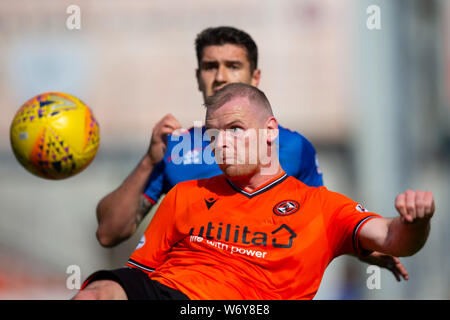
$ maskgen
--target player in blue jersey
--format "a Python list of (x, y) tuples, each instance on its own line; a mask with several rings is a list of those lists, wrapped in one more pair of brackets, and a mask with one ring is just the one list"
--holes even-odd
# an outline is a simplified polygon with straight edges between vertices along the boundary
[[(211, 153), (207, 149), (209, 142), (203, 141), (205, 127), (195, 127), (186, 132), (180, 132), (181, 126), (178, 120), (172, 115), (168, 114), (156, 124), (153, 130), (149, 149), (138, 165), (119, 187), (104, 197), (97, 206), (97, 216), (99, 224), (97, 237), (101, 245), (108, 247), (114, 246), (133, 235), (142, 220), (163, 194), (167, 193), (176, 183), (183, 181), (211, 177), (222, 173), (216, 163), (208, 164), (205, 160)], [(195, 43), (198, 63), (196, 74), (199, 89), (202, 93), (205, 100), (227, 84), (238, 82), (259, 86), (261, 72), (257, 65), (258, 53), (256, 44), (246, 32), (230, 27), (207, 28), (198, 35)], [(287, 174), (296, 178), (310, 186), (323, 186), (322, 175), (318, 166), (315, 149), (307, 139), (298, 133), (279, 126), (279, 156), (281, 165)], [(406, 270), (397, 258), (373, 252), (370, 256), (365, 257), (363, 261), (390, 269), (398, 280), (409, 278)], [(182, 141), (190, 141), (190, 146), (179, 152), (175, 149), (182, 145)]]

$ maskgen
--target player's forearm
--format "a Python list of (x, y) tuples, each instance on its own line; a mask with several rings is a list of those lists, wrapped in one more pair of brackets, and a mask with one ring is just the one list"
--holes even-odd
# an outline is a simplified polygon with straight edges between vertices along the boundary
[(426, 242), (430, 231), (430, 219), (425, 219), (412, 223), (403, 222), (400, 217), (396, 217), (389, 222), (388, 229), (384, 253), (399, 257), (411, 256), (420, 250)]
[(98, 222), (97, 237), (100, 243), (104, 246), (113, 246), (126, 239), (134, 233), (137, 227), (137, 223), (141, 218), (142, 212), (140, 200), (149, 176), (153, 170), (154, 166), (146, 154), (132, 172), (117, 189), (107, 195), (98, 203), (97, 210), (97, 218)]

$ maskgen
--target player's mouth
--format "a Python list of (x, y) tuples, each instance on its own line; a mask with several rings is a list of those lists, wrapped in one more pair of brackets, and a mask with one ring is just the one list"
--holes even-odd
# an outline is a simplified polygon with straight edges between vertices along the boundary
[(218, 164), (230, 165), (235, 164), (236, 164), (237, 161), (235, 157), (231, 156), (227, 156), (224, 154), (219, 154), (221, 155), (216, 154), (215, 157)]
[(237, 162), (238, 161), (234, 158), (229, 157), (227, 158), (223, 158), (222, 161), (224, 164), (232, 165), (230, 164), (236, 164)]

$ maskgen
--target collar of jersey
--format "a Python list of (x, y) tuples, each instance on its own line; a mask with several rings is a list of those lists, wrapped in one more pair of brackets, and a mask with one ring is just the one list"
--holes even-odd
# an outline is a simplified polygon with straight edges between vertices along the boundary
[(244, 195), (249, 198), (251, 198), (255, 196), (265, 192), (279, 184), (285, 180), (288, 176), (284, 171), (282, 173), (251, 192), (247, 190), (243, 189), (240, 188), (234, 185), (230, 180), (226, 179), (226, 180), (231, 187), (236, 191)]

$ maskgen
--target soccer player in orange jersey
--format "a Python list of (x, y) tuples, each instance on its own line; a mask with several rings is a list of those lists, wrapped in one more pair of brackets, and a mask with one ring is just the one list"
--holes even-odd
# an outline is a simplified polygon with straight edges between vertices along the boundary
[[(207, 179), (186, 181), (176, 185), (165, 197), (136, 249), (128, 260), (126, 268), (94, 273), (85, 283), (74, 299), (304, 299), (312, 299), (317, 291), (326, 268), (335, 257), (350, 253), (362, 255), (375, 250), (392, 256), (411, 256), (422, 248), (429, 234), (431, 218), (435, 210), (432, 192), (409, 191), (397, 196), (394, 204), (400, 216), (393, 218), (385, 218), (366, 209), (361, 205), (342, 195), (328, 190), (324, 187), (310, 187), (285, 173), (272, 147), (277, 135), (277, 121), (265, 96), (259, 89), (245, 84), (234, 83), (226, 86), (206, 101), (206, 123), (215, 157), (223, 174)], [(250, 151), (256, 136), (257, 140), (256, 159)]]
[[(203, 161), (205, 153), (199, 151), (200, 144), (204, 152), (208, 142), (203, 140), (204, 125), (199, 131), (194, 127), (182, 134), (175, 134), (181, 126), (178, 120), (171, 115), (167, 115), (155, 125), (148, 150), (140, 162), (120, 186), (101, 199), (97, 207), (98, 228), (96, 234), (98, 241), (102, 246), (111, 247), (127, 239), (136, 232), (139, 225), (159, 198), (179, 182), (210, 177), (221, 174), (220, 168), (214, 163)], [(199, 91), (205, 100), (227, 84), (238, 82), (258, 86), (262, 75), (261, 71), (258, 67), (258, 59), (259, 53), (257, 45), (250, 35), (242, 30), (227, 26), (206, 28), (196, 36), (195, 45), (198, 67), (195, 73)], [(315, 150), (312, 144), (303, 136), (279, 125), (278, 132), (279, 161), (286, 173), (311, 186), (323, 186), (322, 174), (318, 167)], [(398, 281), (409, 278), (407, 271), (398, 258), (382, 254), (375, 251), (369, 255), (359, 258), (360, 261), (379, 266), (390, 270)], [(176, 141), (192, 138), (191, 148), (182, 150), (181, 154), (176, 153), (176, 158), (184, 157), (181, 163), (174, 161), (174, 146), (178, 146), (178, 142), (171, 142), (174, 137)], [(196, 138), (202, 142), (196, 144)]]

